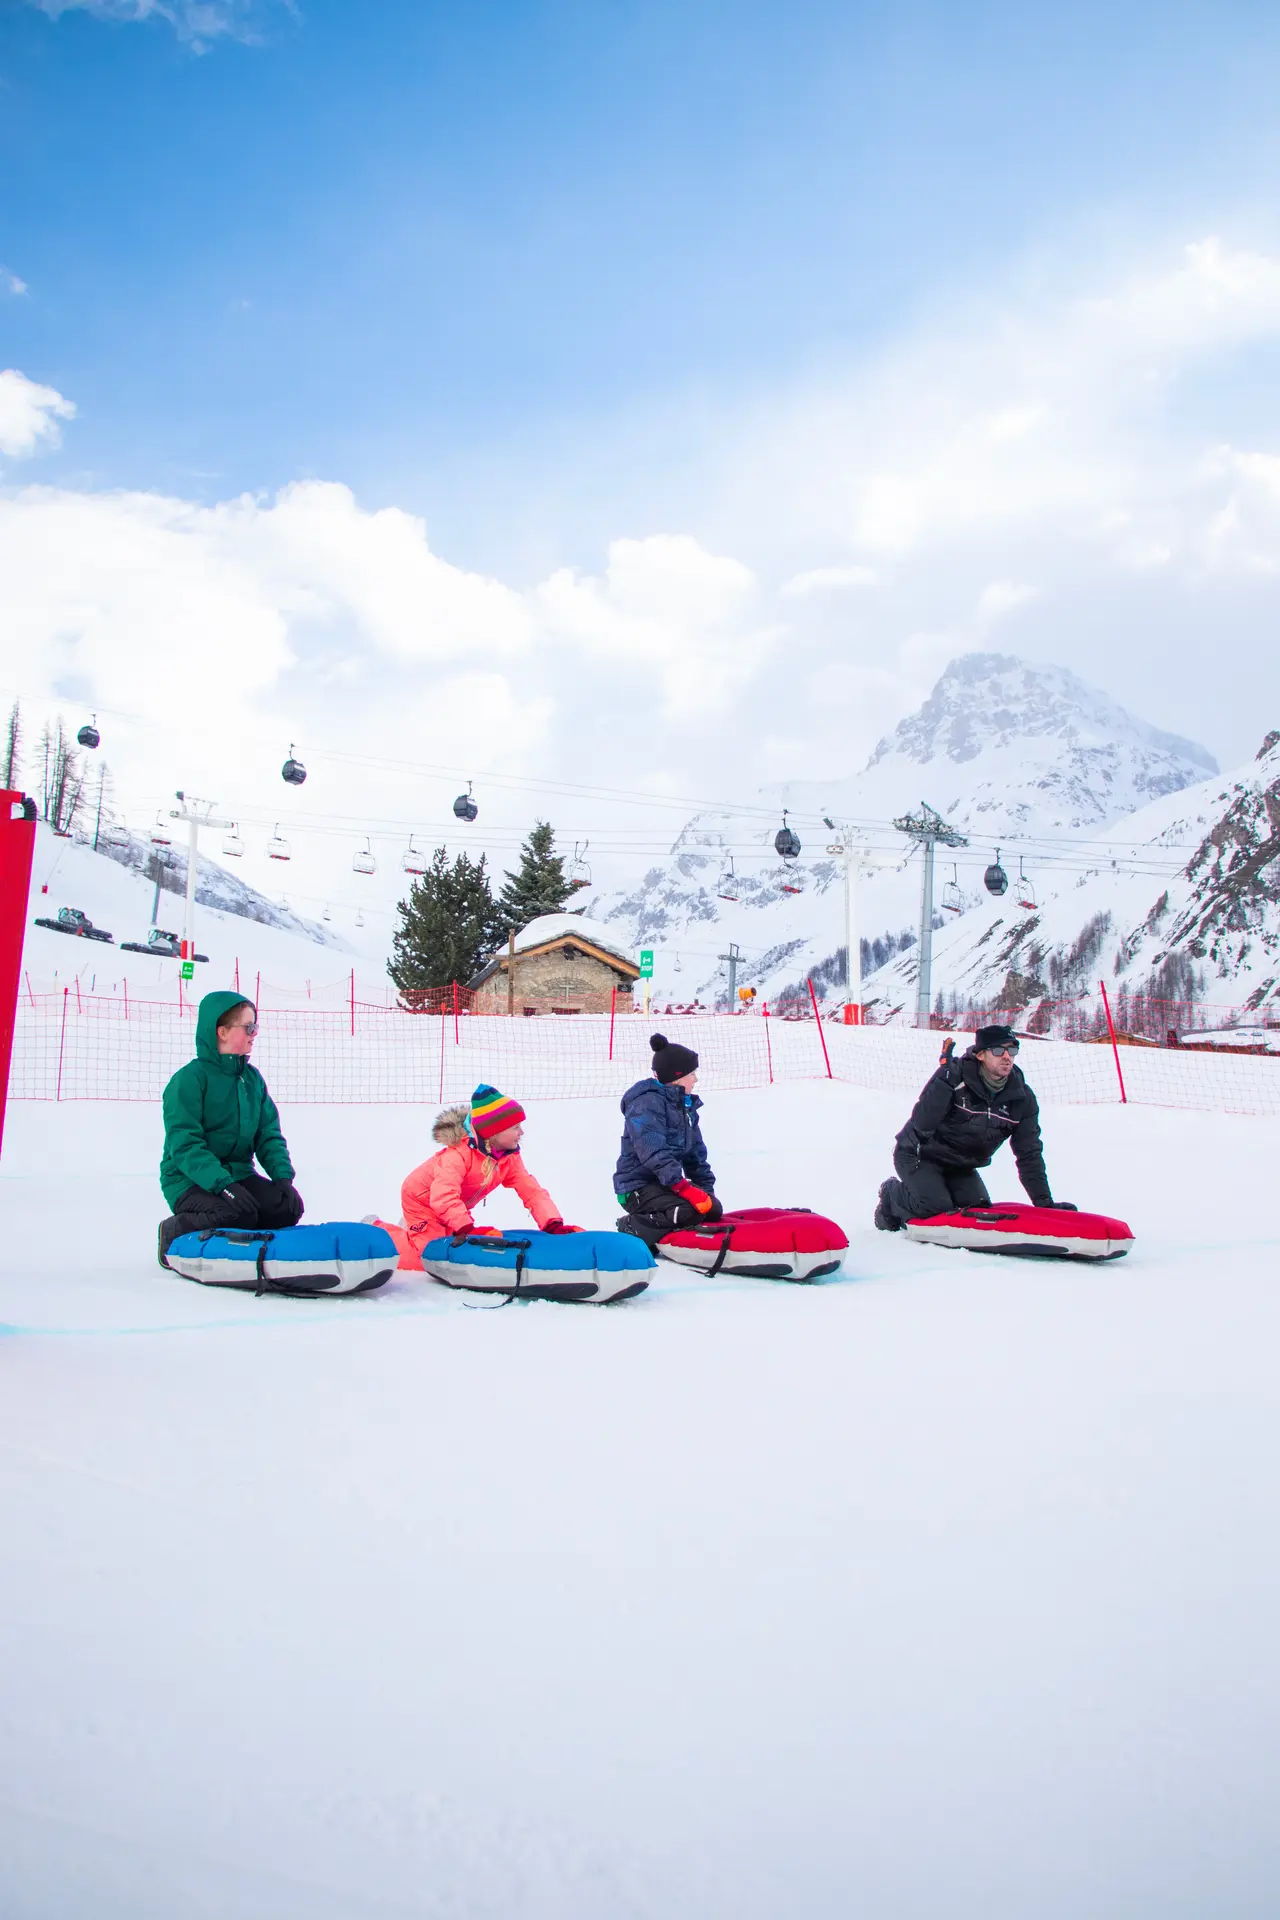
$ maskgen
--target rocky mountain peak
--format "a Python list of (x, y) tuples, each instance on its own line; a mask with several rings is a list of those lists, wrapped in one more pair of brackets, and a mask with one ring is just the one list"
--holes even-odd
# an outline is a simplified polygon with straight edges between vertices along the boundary
[(1165, 791), (1218, 772), (1217, 762), (1203, 746), (1151, 726), (1063, 667), (1037, 665), (1006, 654), (971, 653), (952, 660), (921, 707), (878, 744), (868, 763), (868, 771), (893, 756), (924, 766), (944, 760), (957, 767), (990, 752), (1038, 740), (1078, 751), (1131, 749), (1168, 758), (1180, 775)]

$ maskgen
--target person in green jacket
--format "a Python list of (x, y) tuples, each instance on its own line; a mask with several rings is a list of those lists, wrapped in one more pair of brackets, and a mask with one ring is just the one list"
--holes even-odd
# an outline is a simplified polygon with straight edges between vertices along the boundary
[[(165, 1136), (159, 1183), (173, 1214), (159, 1226), (159, 1256), (162, 1266), (171, 1241), (181, 1233), (217, 1228), (279, 1228), (296, 1224), (305, 1209), (294, 1184), (294, 1171), (276, 1108), (261, 1074), (249, 1061), (257, 1026), (256, 1007), (238, 992), (214, 991), (201, 998), (196, 1025), (196, 1057), (171, 1076), (162, 1095)], [(253, 1171), (255, 1157), (268, 1177)]]

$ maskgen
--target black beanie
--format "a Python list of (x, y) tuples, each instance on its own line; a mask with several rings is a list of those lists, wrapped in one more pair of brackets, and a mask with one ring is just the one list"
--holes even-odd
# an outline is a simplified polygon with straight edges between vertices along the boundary
[(689, 1073), (698, 1070), (700, 1056), (694, 1051), (678, 1044), (669, 1043), (662, 1033), (654, 1033), (649, 1040), (653, 1053), (653, 1073), (661, 1084), (669, 1084)]
[(1018, 1036), (1010, 1026), (1001, 1024), (992, 1024), (978, 1029), (975, 1038), (975, 1050), (979, 1051), (1019, 1044)]

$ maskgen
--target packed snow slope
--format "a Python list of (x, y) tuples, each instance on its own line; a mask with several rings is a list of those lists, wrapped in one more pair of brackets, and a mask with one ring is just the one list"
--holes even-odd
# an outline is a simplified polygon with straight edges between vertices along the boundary
[[(134, 998), (170, 998), (177, 994), (178, 961), (121, 951), (121, 942), (145, 942), (150, 927), (156, 887), (144, 874), (76, 840), (59, 839), (44, 822), (38, 824), (22, 964), (36, 993), (80, 981), (81, 991), (122, 992), (125, 981)], [(251, 988), (256, 976), (291, 995), (347, 981), (353, 964), (370, 992), (385, 1000), (388, 985), (379, 954), (359, 951), (324, 926), (296, 919), (235, 881), (235, 887), (266, 911), (246, 916), (239, 895), (232, 891), (237, 910), (205, 904), (196, 907), (197, 950), (210, 957), (196, 968), (195, 991), (232, 984), (238, 959), (241, 984)], [(115, 937), (112, 944), (71, 937), (33, 924), (37, 918), (55, 918), (60, 907), (76, 907)], [(185, 902), (182, 895), (161, 890), (157, 924), (181, 937)]]
[[(1280, 731), (1271, 731), (1253, 762), (1151, 804), (1130, 817), (1104, 860), (1086, 843), (1063, 873), (1044, 867), (1035, 903), (1023, 904), (1017, 884), (999, 900), (988, 899), (934, 936), (932, 988), (946, 1006), (967, 1009), (997, 1006), (1033, 1016), (1043, 1001), (1096, 1001), (1100, 979), (1128, 1000), (1141, 996), (1177, 1003), (1199, 1001), (1208, 1019), (1214, 1008), (1273, 1009), (1280, 997)], [(912, 952), (893, 961), (868, 981), (865, 998), (874, 1013), (897, 1012), (915, 1007), (918, 957)]]
[[(656, 1272), (650, 1293), (618, 1310), (529, 1305), (484, 1311), (410, 1276), (370, 1299), (312, 1303), (203, 1292), (154, 1266), (159, 1128), (154, 1110), (11, 1108), (2, 1169), (7, 1256), (0, 1285), (0, 1625), (6, 1657), (0, 1703), (0, 1909), (8, 1920), (603, 1920), (881, 1920), (1263, 1919), (1280, 1900), (1280, 1840), (1273, 1807), (1280, 1715), (1274, 1624), (1280, 1577), (1280, 1485), (1274, 1472), (1280, 1245), (1274, 1230), (1222, 1193), (1267, 1191), (1280, 1145), (1279, 1123), (1115, 1108), (1048, 1112), (1045, 1136), (1056, 1191), (1128, 1218), (1139, 1238), (1132, 1256), (1099, 1272), (924, 1249), (868, 1226), (902, 1103), (827, 1082), (714, 1097), (704, 1119), (727, 1201), (800, 1201), (829, 1209), (852, 1236), (845, 1278), (809, 1288)], [(292, 1109), (284, 1118), (314, 1215), (393, 1209), (400, 1175), (429, 1149), (431, 1111)], [(572, 1219), (604, 1225), (618, 1120), (612, 1101), (530, 1106), (527, 1159)]]
[[(682, 830), (667, 861), (650, 870), (636, 888), (588, 900), (587, 912), (624, 927), (634, 944), (656, 947), (654, 990), (660, 1001), (713, 1000), (724, 991), (727, 942), (736, 940), (745, 957), (737, 977), (771, 999), (845, 944), (841, 871), (825, 851), (833, 836), (822, 816), (852, 827), (855, 837), (900, 862), (901, 872), (866, 875), (861, 884), (861, 932), (869, 938), (919, 926), (919, 861), (891, 821), (927, 802), (970, 839), (970, 848), (939, 858), (938, 888), (952, 872), (967, 904), (982, 900), (981, 876), (997, 845), (1023, 854), (1034, 868), (1069, 857), (1081, 840), (1104, 841), (1127, 815), (1216, 773), (1216, 762), (1204, 747), (1157, 730), (1063, 668), (1037, 666), (1002, 654), (971, 654), (952, 661), (921, 708), (881, 742), (860, 774), (826, 782), (798, 781), (766, 791), (764, 815), (700, 812)], [(800, 861), (787, 869), (772, 850), (784, 805), (804, 844)]]

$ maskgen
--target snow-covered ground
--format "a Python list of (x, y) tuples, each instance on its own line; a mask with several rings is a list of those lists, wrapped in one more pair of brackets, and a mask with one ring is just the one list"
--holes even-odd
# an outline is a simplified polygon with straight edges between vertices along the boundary
[[(1136, 1252), (1100, 1270), (1023, 1264), (922, 1248), (868, 1226), (902, 1099), (820, 1081), (711, 1097), (705, 1122), (725, 1199), (817, 1204), (852, 1236), (844, 1277), (809, 1289), (657, 1272), (648, 1295), (615, 1311), (535, 1305), (484, 1311), (411, 1277), (370, 1298), (312, 1304), (203, 1292), (154, 1266), (159, 1118), (152, 1107), (11, 1106), (2, 1171), (7, 1256), (0, 1300), (0, 1625), (3, 1641), (0, 1909), (8, 1920), (390, 1920), (685, 1920), (980, 1920), (1269, 1916), (1280, 1902), (1280, 1841), (1273, 1806), (1280, 1728), (1274, 1625), (1280, 1589), (1280, 1484), (1275, 1473), (1280, 1240), (1266, 1221), (1280, 1122), (1133, 1108), (1048, 1109), (1048, 1166), (1060, 1194), (1130, 1219)], [(399, 1177), (429, 1149), (430, 1108), (295, 1108), (284, 1117), (314, 1217), (394, 1208)], [(531, 1105), (527, 1157), (572, 1219), (605, 1225), (617, 1122), (612, 1101)]]
[[(122, 950), (122, 942), (145, 942), (156, 900), (154, 885), (143, 876), (78, 842), (57, 839), (43, 822), (38, 826), (23, 951), (24, 975), (35, 995), (79, 981), (81, 991), (104, 995), (128, 993), (134, 999), (177, 1000), (179, 964), (175, 959)], [(342, 1003), (348, 994), (351, 969), (357, 973), (357, 997), (381, 1005), (395, 997), (384, 968), (390, 938), (383, 920), (357, 932), (348, 926), (342, 938), (325, 925), (272, 926), (220, 908), (198, 905), (196, 912), (196, 949), (209, 957), (196, 967), (195, 993), (231, 984), (235, 976), (249, 993), (258, 985), (267, 1004)], [(75, 937), (34, 925), (37, 918), (55, 918), (62, 907), (76, 907), (114, 936), (113, 945)], [(157, 924), (181, 936), (185, 903), (182, 895), (160, 892)]]

